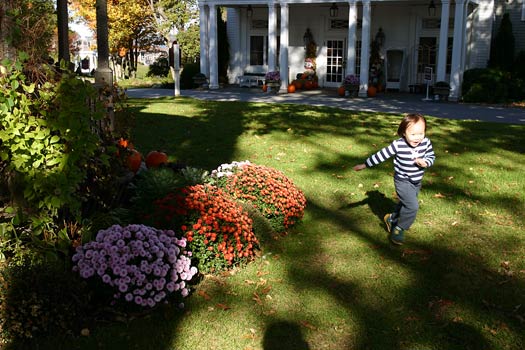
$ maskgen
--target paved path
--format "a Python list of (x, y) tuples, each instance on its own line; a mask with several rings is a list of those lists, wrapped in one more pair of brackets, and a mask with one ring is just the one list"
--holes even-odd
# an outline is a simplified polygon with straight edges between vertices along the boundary
[[(319, 106), (328, 106), (351, 110), (391, 113), (400, 113), (415, 112), (442, 118), (457, 119), (467, 119), (514, 124), (525, 124), (525, 108), (504, 107), (496, 105), (484, 105), (448, 102), (424, 101), (424, 95), (401, 93), (384, 93), (372, 98), (343, 98), (338, 96), (336, 90), (320, 90), (302, 91), (298, 93), (286, 94), (279, 94), (263, 93), (259, 88), (238, 88), (234, 87), (215, 90), (181, 90), (181, 96), (190, 97), (204, 100), (257, 102), (270, 103), (284, 103), (307, 104)], [(154, 98), (174, 95), (174, 91), (170, 89), (151, 89), (128, 89), (127, 95), (132, 98)]]

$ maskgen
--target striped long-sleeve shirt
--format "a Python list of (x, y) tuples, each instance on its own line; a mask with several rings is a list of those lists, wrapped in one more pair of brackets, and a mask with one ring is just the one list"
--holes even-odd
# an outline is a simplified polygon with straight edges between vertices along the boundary
[(414, 163), (414, 158), (420, 158), (426, 161), (429, 167), (434, 164), (435, 156), (431, 142), (426, 136), (417, 147), (412, 147), (406, 143), (405, 138), (400, 138), (394, 141), (388, 146), (380, 150), (368, 158), (365, 163), (367, 167), (372, 167), (381, 163), (394, 156), (394, 176), (399, 179), (406, 179), (413, 183), (417, 183), (422, 180), (425, 168), (420, 167)]

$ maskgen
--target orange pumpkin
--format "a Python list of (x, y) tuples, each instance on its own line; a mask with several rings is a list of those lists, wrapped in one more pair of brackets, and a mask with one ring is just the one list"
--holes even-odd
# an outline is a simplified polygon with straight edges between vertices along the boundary
[(141, 165), (142, 161), (142, 157), (141, 153), (134, 149), (130, 150), (130, 153), (127, 159), (127, 165), (129, 169), (135, 173), (138, 171)]
[(346, 90), (344, 86), (340, 86), (337, 90), (337, 92), (339, 96), (343, 97), (345, 96), (345, 92)]
[(304, 85), (304, 86), (306, 90), (310, 90), (313, 89), (313, 82), (311, 81), (306, 81)]
[(296, 90), (300, 90), (302, 87), (302, 83), (300, 81), (296, 80), (294, 84), (296, 89)]
[(168, 157), (166, 153), (159, 151), (152, 151), (148, 153), (148, 154), (145, 161), (148, 168), (154, 168), (158, 167), (162, 164), (166, 164), (168, 161)]
[(262, 85), (262, 90), (263, 92), (267, 92), (268, 86), (265, 84)]
[(374, 86), (369, 86), (367, 91), (367, 95), (370, 97), (375, 97), (377, 93), (377, 88)]
[(287, 89), (288, 93), (293, 93), (297, 90), (296, 89), (295, 85), (291, 84), (290, 84)]

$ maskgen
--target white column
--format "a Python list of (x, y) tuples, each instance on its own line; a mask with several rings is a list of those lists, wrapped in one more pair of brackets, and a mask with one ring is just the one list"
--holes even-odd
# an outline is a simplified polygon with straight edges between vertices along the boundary
[(346, 74), (355, 74), (356, 48), (356, 35), (357, 19), (357, 15), (356, 0), (351, 0), (347, 3), (349, 4), (348, 24), (348, 35), (346, 67)]
[(199, 4), (199, 11), (200, 33), (200, 72), (208, 77), (209, 76), (208, 57), (208, 32), (207, 30), (208, 26), (206, 6), (202, 4)]
[(268, 71), (276, 71), (276, 32), (277, 20), (276, 7), (273, 1), (268, 4), (269, 9), (268, 16), (268, 46), (269, 44), (268, 51)]
[(282, 3), (280, 11), (281, 20), (280, 33), (280, 63), (281, 85), (280, 91), (286, 91), (289, 84), (289, 69), (288, 56), (289, 34), (289, 5), (286, 3)]
[(437, 64), (436, 81), (445, 81), (446, 69), (447, 50), (448, 42), (448, 34), (449, 12), (449, 7), (450, 5), (449, 0), (442, 0), (441, 17), (440, 35), (439, 39), (438, 56)]
[(209, 55), (210, 75), (209, 77), (210, 83), (209, 89), (219, 89), (218, 78), (218, 45), (217, 22), (217, 4), (210, 4), (209, 7), (210, 34), (209, 37)]
[(369, 66), (370, 37), (371, 5), (369, 0), (363, 0), (362, 36), (360, 71), (360, 82), (359, 97), (366, 97), (368, 88)]
[(453, 43), (452, 54), (451, 71), (450, 84), (451, 90), (449, 98), (452, 100), (457, 100), (460, 95), (460, 82), (462, 71), (462, 64), (463, 40), (465, 34), (464, 21), (464, 12), (465, 0), (456, 0), (455, 8), (454, 29)]

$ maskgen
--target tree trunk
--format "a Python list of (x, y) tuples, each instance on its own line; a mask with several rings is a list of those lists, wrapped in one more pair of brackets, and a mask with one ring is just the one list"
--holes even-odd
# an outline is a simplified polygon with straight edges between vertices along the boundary
[(12, 60), (15, 58), (16, 52), (13, 47), (8, 46), (8, 39), (12, 27), (12, 23), (10, 19), (7, 15), (8, 11), (13, 8), (13, 1), (9, 0), (5, 0), (0, 2), (0, 59), (6, 58)]
[(105, 83), (112, 87), (113, 82), (111, 70), (109, 66), (109, 53), (108, 30), (107, 0), (96, 0), (96, 10), (97, 32), (97, 40), (98, 60), (97, 69), (95, 73), (95, 83)]
[(58, 37), (58, 41), (59, 53), (58, 58), (59, 62), (63, 60), (69, 65), (70, 60), (69, 43), (68, 18), (68, 5), (67, 0), (57, 0), (57, 17)]

